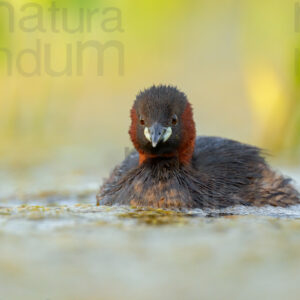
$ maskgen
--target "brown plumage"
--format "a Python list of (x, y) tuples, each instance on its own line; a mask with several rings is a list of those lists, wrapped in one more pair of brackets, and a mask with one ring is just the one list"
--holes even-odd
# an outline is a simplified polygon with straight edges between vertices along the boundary
[(260, 206), (264, 205), (281, 206), (300, 204), (299, 192), (291, 185), (291, 180), (280, 175), (271, 170), (264, 158), (260, 149), (231, 140), (215, 137), (196, 137), (195, 126), (191, 106), (184, 94), (174, 87), (166, 86), (154, 86), (138, 94), (131, 111), (131, 124), (129, 132), (131, 139), (136, 150), (125, 159), (120, 166), (116, 167), (107, 181), (103, 184), (97, 197), (97, 203), (105, 205), (127, 205), (169, 208), (221, 208), (236, 205), (247, 205)]

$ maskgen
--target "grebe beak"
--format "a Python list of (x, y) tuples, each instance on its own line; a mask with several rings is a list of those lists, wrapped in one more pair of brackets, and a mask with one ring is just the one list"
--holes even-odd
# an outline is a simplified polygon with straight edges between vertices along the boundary
[(153, 148), (155, 148), (160, 141), (166, 142), (168, 140), (172, 133), (172, 131), (171, 127), (165, 127), (156, 122), (149, 128), (146, 127), (144, 131), (144, 134), (147, 140), (151, 142)]

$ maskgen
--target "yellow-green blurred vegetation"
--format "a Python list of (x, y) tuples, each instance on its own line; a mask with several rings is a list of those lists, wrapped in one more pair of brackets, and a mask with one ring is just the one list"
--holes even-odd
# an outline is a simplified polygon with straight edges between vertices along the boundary
[[(9, 23), (11, 19), (7, 7), (0, 5), (0, 48), (9, 49), (13, 65), (11, 76), (7, 74), (8, 66), (8, 54), (0, 50), (0, 156), (2, 162), (24, 165), (39, 162), (49, 158), (58, 149), (66, 146), (70, 148), (82, 146), (99, 151), (99, 155), (123, 156), (123, 148), (131, 145), (127, 133), (129, 125), (129, 109), (138, 90), (159, 83), (176, 85), (186, 93), (193, 104), (198, 134), (224, 136), (255, 144), (268, 149), (271, 153), (294, 161), (299, 156), (300, 134), (300, 76), (296, 76), (296, 50), (300, 45), (300, 34), (295, 29), (296, 7), (294, 1), (272, 0), (214, 1), (202, 0), (180, 1), (136, 0), (126, 1), (64, 0), (56, 1), (58, 33), (52, 30), (50, 8), (54, 1), (36, 1), (14, 0), (9, 2), (14, 12), (14, 31), (10, 32)], [(122, 48), (107, 47), (104, 52), (102, 77), (97, 74), (97, 53), (93, 48), (85, 50), (83, 76), (76, 74), (78, 60), (76, 56), (77, 42), (85, 43), (90, 41), (97, 41), (103, 44), (114, 42)], [(41, 74), (33, 76), (23, 76), (16, 67), (18, 55), (25, 49), (36, 49), (38, 40), (40, 44)], [(51, 65), (54, 70), (64, 70), (67, 59), (66, 48), (70, 45), (72, 53), (71, 59), (72, 73), (61, 76), (51, 76), (46, 72), (44, 59), (46, 43), (51, 47)], [(69, 27), (75, 29), (80, 23), (80, 8), (84, 14), (84, 27), (82, 32), (68, 33), (62, 27), (62, 7), (67, 9)], [(34, 3), (41, 8), (44, 33), (37, 29), (32, 32), (22, 30), (20, 22), (29, 29), (38, 26), (37, 9), (30, 5), (22, 11), (22, 5)], [(34, 71), (35, 65), (34, 57), (27, 53), (21, 61), (22, 68), (28, 72)], [(99, 8), (92, 18), (86, 18), (87, 12)], [(90, 33), (86, 26), (89, 22), (91, 26)], [(122, 68), (122, 55), (125, 63)]]

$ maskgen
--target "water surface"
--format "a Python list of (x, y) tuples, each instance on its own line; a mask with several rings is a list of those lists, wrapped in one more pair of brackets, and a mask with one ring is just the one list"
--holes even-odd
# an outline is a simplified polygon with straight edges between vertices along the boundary
[(236, 206), (221, 210), (193, 210), (182, 212), (124, 207), (95, 207), (95, 196), (98, 186), (92, 171), (88, 176), (78, 172), (64, 177), (58, 174), (55, 181), (50, 174), (40, 177), (38, 172), (26, 182), (17, 181), (18, 176), (4, 176), (7, 189), (3, 188), (0, 203), (0, 299), (174, 299), (299, 299), (300, 288), (300, 206), (285, 208), (264, 207), (260, 208)]

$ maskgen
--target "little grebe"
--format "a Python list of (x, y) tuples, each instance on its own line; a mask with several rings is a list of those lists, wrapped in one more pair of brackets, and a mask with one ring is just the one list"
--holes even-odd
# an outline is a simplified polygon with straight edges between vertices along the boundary
[(154, 86), (139, 93), (131, 110), (131, 123), (129, 134), (136, 151), (132, 153), (118, 166), (114, 170), (107, 181), (103, 184), (97, 197), (97, 204), (110, 205), (121, 205), (148, 206), (158, 208), (221, 208), (236, 205), (260, 206), (264, 205), (281, 206), (300, 204), (299, 192), (291, 185), (290, 180), (274, 172), (268, 165), (258, 148), (231, 140), (217, 137), (196, 137), (195, 125), (191, 106), (184, 93), (180, 92), (177, 88), (169, 86)]

